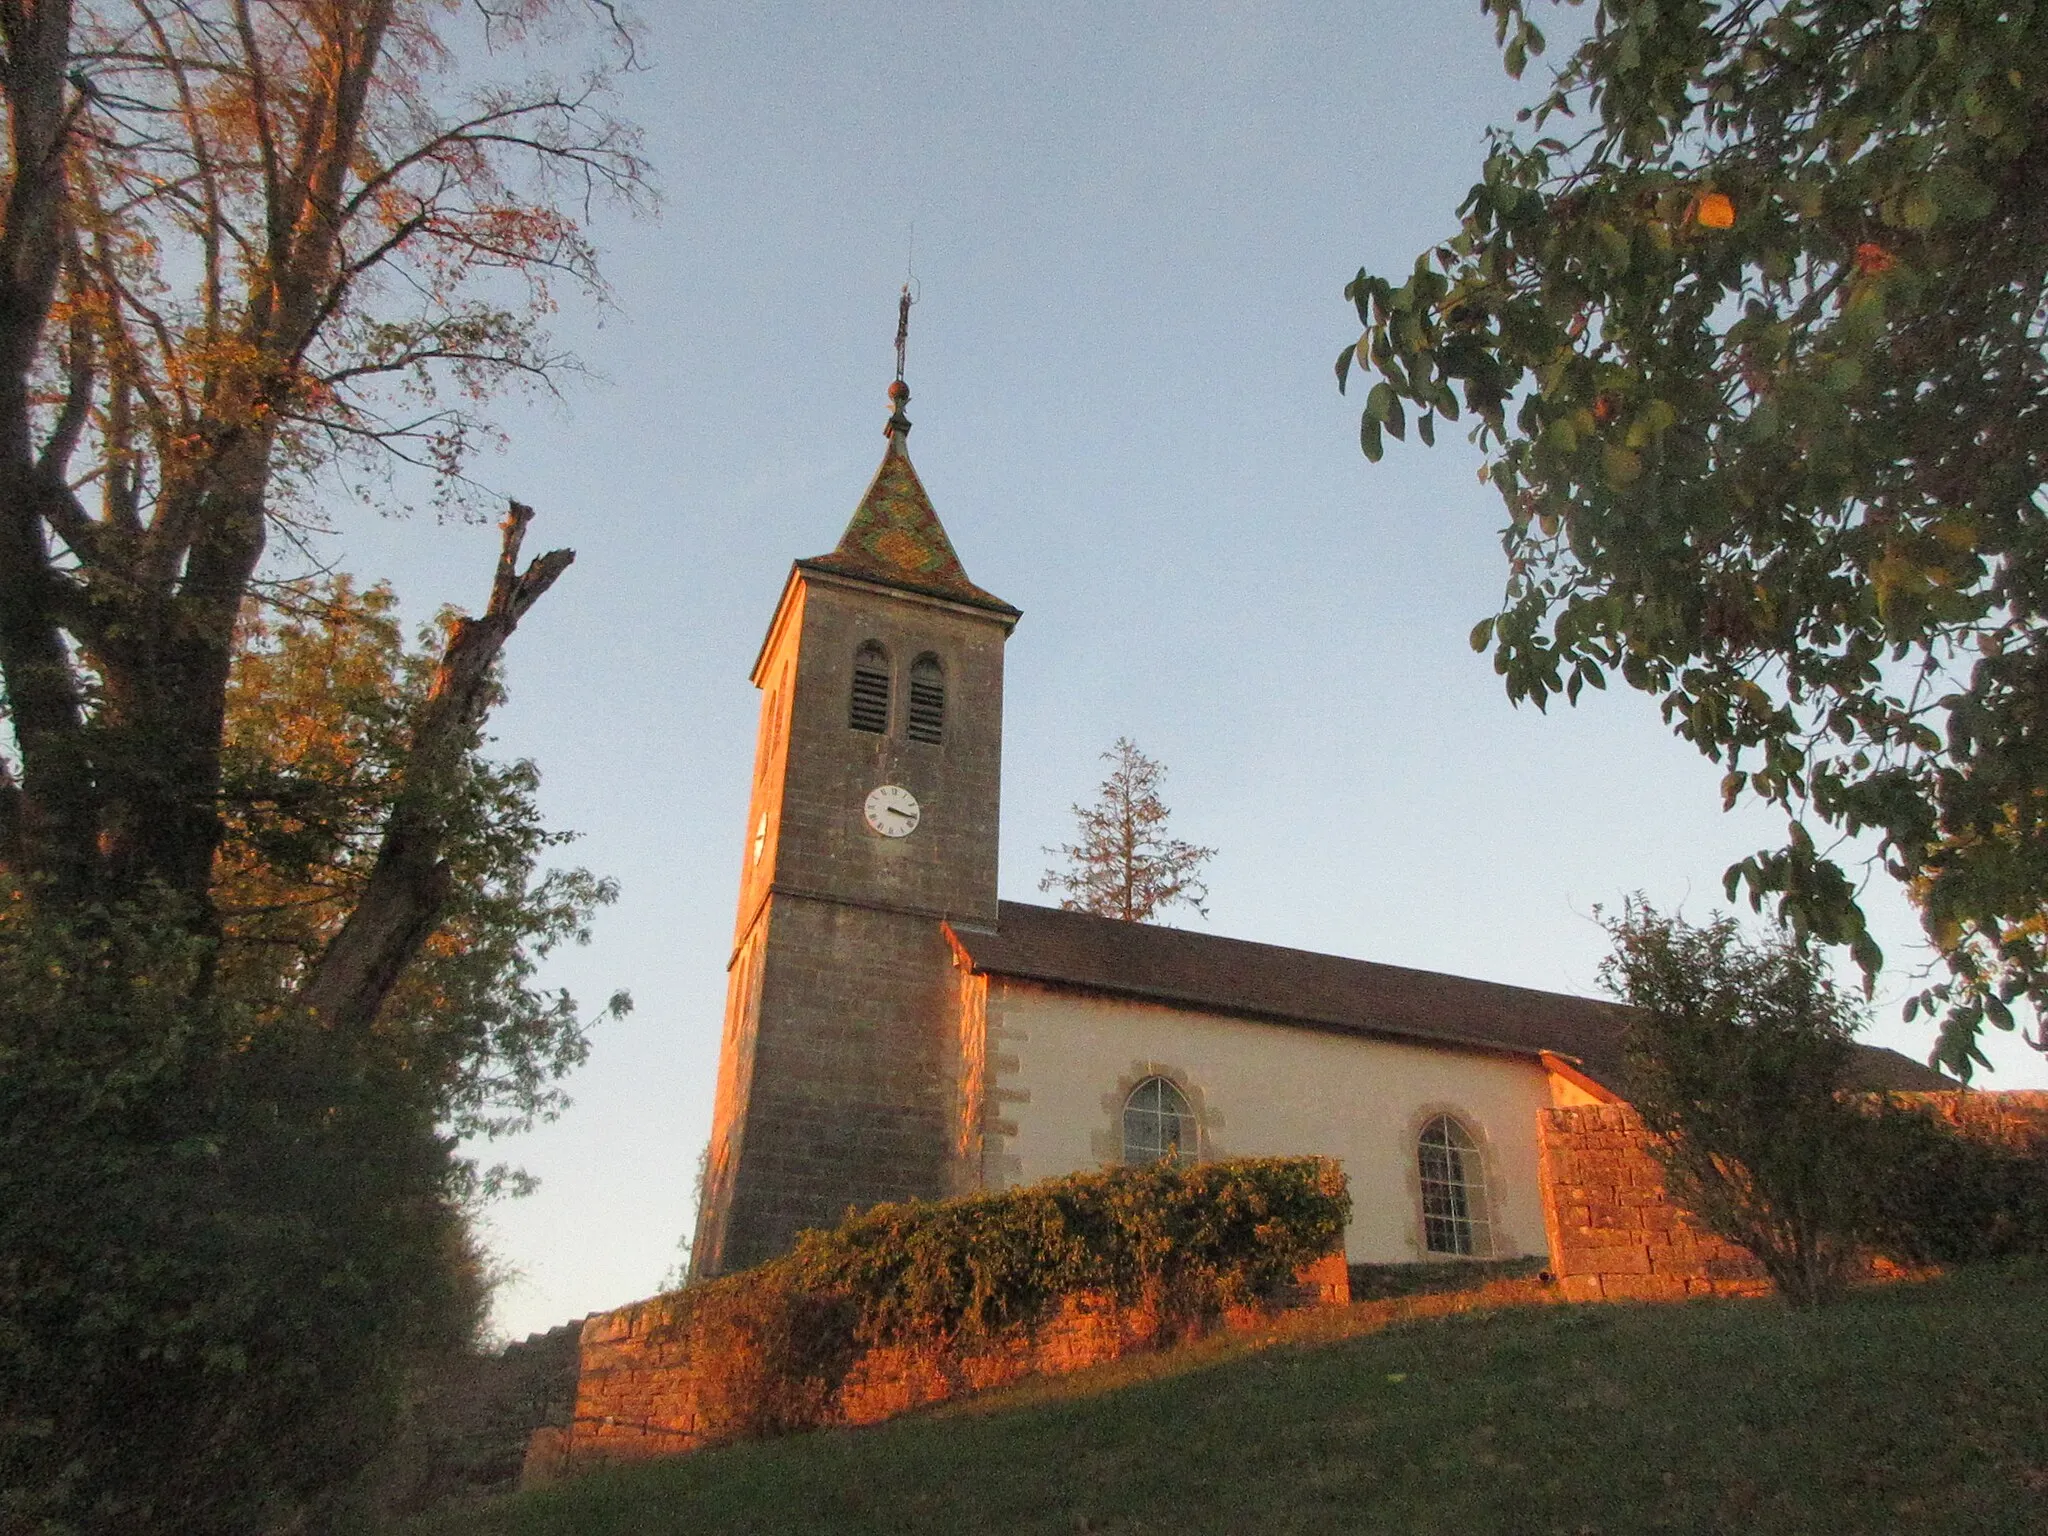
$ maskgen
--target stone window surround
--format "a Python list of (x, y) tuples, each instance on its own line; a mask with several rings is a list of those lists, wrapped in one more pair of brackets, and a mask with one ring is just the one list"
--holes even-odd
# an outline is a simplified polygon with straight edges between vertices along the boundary
[(1099, 1100), (1105, 1118), (1090, 1136), (1090, 1150), (1101, 1167), (1124, 1167), (1123, 1112), (1133, 1091), (1148, 1078), (1161, 1078), (1177, 1089), (1187, 1104), (1197, 1131), (1197, 1145), (1193, 1150), (1195, 1162), (1213, 1161), (1229, 1154), (1218, 1144), (1215, 1133), (1224, 1127), (1225, 1121), (1199, 1084), (1185, 1070), (1170, 1063), (1134, 1060), (1127, 1072), (1120, 1076), (1113, 1090)]

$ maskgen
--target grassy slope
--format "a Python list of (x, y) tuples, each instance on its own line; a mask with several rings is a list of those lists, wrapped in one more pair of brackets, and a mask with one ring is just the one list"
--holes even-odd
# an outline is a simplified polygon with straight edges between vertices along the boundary
[(594, 1476), (431, 1524), (436, 1536), (656, 1536), (666, 1533), (1133, 1532), (1373, 1532), (1516, 1533), (2048, 1531), (2048, 1270), (2033, 1265), (1869, 1292), (1823, 1315), (1794, 1315), (1773, 1302), (1523, 1308), (1414, 1324), (1347, 1339), (1341, 1315), (1327, 1315), (1275, 1339), (1229, 1339), (1025, 1388), (865, 1430), (826, 1432)]

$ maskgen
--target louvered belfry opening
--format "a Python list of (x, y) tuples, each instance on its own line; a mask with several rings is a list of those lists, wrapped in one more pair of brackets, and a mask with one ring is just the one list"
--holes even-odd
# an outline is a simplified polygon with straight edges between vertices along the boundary
[(945, 704), (944, 674), (937, 657), (926, 655), (918, 659), (911, 670), (907, 735), (913, 740), (938, 745), (943, 739)]
[(849, 726), (855, 730), (880, 734), (887, 732), (889, 717), (890, 676), (887, 654), (880, 645), (869, 641), (861, 647), (855, 656), (850, 699)]

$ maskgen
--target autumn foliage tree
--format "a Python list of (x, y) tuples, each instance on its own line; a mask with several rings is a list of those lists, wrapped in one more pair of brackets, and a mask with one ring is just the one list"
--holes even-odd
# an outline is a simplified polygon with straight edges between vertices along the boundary
[[(12, 864), (48, 901), (100, 901), (154, 883), (184, 896), (204, 929), (220, 825), (221, 730), (237, 620), (274, 528), (308, 514), (316, 478), (339, 461), (370, 467), (390, 455), (424, 462), (451, 487), (482, 426), (471, 406), (511, 380), (544, 376), (555, 360), (538, 326), (555, 280), (595, 284), (591, 250), (558, 194), (630, 188), (639, 171), (624, 131), (596, 111), (592, 88), (485, 89), (452, 103), (446, 9), (416, 0), (331, 0), (315, 5), (209, 0), (162, 4), (25, 5), (8, 27), (7, 93), (14, 144), (0, 268), (0, 655), (21, 766), (7, 793)], [(459, 632), (488, 653), (568, 559), (560, 553), (501, 580), (499, 610)], [(452, 664), (447, 679), (468, 693), (450, 717), (473, 715), (485, 668)], [(544, 25), (542, 6), (484, 12), (498, 30)]]
[[(245, 611), (230, 679), (224, 741), (224, 832), (212, 888), (221, 932), (218, 987), (259, 1000), (288, 993), (293, 978), (314, 964), (357, 905), (376, 864), (383, 828), (402, 789), (412, 723), (429, 695), (452, 610), (407, 645), (391, 589), (337, 577), (282, 583)], [(451, 877), (449, 904), (377, 1016), (378, 1033), (401, 1044), (411, 1073), (431, 1085), (445, 1126), (469, 1137), (523, 1128), (563, 1104), (559, 1080), (586, 1057), (588, 1027), (571, 995), (535, 986), (538, 964), (560, 945), (586, 943), (595, 911), (617, 898), (616, 883), (579, 868), (543, 868), (575, 835), (546, 827), (535, 802), (540, 776), (531, 760), (495, 761), (479, 742), (468, 750), (453, 794), (436, 809)], [(616, 1015), (630, 1005), (620, 993), (603, 1010)]]
[(1199, 873), (1216, 851), (1167, 836), (1166, 824), (1170, 814), (1158, 791), (1167, 770), (1124, 737), (1101, 757), (1112, 766), (1094, 806), (1072, 806), (1078, 825), (1078, 842), (1044, 850), (1065, 860), (1065, 868), (1047, 871), (1039, 889), (1060, 892), (1062, 908), (1134, 922), (1152, 921), (1160, 910), (1181, 903), (1206, 916), (1207, 889)]
[[(0, 192), (0, 680), (11, 738), (0, 758), (0, 1024), (0, 1528), (219, 1531), (339, 1528), (360, 1513), (359, 1479), (386, 1441), (408, 1358), (473, 1326), (478, 1295), (448, 1131), (544, 1105), (546, 1072), (573, 1057), (572, 1022), (526, 985), (534, 942), (568, 934), (600, 891), (525, 880), (546, 834), (522, 812), (522, 769), (493, 769), (476, 754), (505, 641), (573, 558), (563, 549), (520, 563), (530, 509), (511, 506), (486, 604), (360, 699), (356, 747), (322, 758), (318, 722), (252, 682), (267, 646), (242, 627), (273, 541), (320, 525), (323, 500), (415, 471), (458, 500), (491, 394), (564, 367), (542, 327), (562, 288), (597, 289), (593, 251), (574, 211), (641, 185), (632, 133), (604, 113), (604, 75), (492, 84), (491, 68), (538, 43), (551, 58), (630, 52), (606, 0), (458, 5), (413, 0), (8, 0), (0, 4), (0, 79), (10, 151)], [(509, 976), (510, 1004), (481, 995)]]
[[(1454, 232), (1397, 281), (1361, 270), (1348, 287), (1364, 332), (1338, 356), (1339, 385), (1371, 377), (1360, 422), (1364, 453), (1467, 415), (1508, 515), (1503, 608), (1474, 631), (1516, 701), (1571, 700), (1619, 675), (1721, 769), (1724, 802), (1755, 798), (1788, 814), (1788, 837), (1728, 871), (1729, 892), (1772, 903), (1798, 931), (1850, 947), (1868, 975), (1881, 965), (1838, 834), (1869, 834), (1883, 868), (1907, 890), (1948, 973), (1907, 1006), (1943, 1016), (1936, 1057), (1967, 1073), (1982, 1025), (2015, 1028), (2015, 1008), (2048, 1006), (2048, 383), (2048, 19), (2039, 10), (1945, 0), (1597, 1), (1586, 33), (1518, 132), (1496, 132)], [(1513, 75), (1544, 43), (1522, 0), (1486, 0)]]

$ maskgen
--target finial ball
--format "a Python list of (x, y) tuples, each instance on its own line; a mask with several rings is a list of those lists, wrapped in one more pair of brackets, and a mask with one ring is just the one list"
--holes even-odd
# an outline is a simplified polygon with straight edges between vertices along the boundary
[(903, 380), (899, 378), (889, 386), (888, 394), (891, 401), (899, 407), (910, 399), (910, 392)]

